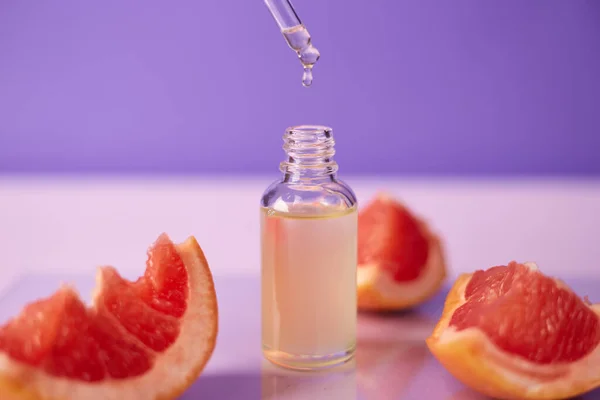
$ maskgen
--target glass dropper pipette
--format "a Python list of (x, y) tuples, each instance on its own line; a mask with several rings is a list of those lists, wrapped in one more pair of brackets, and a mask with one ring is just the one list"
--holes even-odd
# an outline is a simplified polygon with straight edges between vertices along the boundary
[(310, 86), (312, 83), (312, 69), (314, 65), (320, 57), (320, 53), (312, 44), (310, 34), (299, 18), (294, 8), (289, 0), (264, 0), (271, 13), (278, 25), (289, 47), (295, 51), (304, 68), (304, 72), (302, 82), (304, 86)]

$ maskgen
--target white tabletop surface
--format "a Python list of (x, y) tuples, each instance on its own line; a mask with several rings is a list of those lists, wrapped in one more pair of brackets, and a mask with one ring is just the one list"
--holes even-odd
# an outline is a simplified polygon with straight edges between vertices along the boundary
[[(20, 179), (0, 177), (0, 240), (3, 258), (0, 268), (0, 282), (5, 284), (22, 271), (84, 272), (92, 274), (97, 265), (111, 264), (123, 271), (126, 276), (137, 277), (144, 265), (146, 248), (164, 230), (175, 240), (182, 240), (188, 235), (195, 235), (205, 252), (215, 275), (259, 274), (259, 198), (271, 179), (203, 179), (165, 178), (161, 179), (39, 178)], [(368, 201), (378, 189), (384, 190), (403, 200), (418, 213), (426, 218), (445, 240), (450, 268), (454, 274), (513, 261), (536, 261), (544, 272), (558, 275), (567, 272), (571, 275), (582, 276), (597, 273), (596, 260), (600, 260), (600, 246), (596, 245), (600, 234), (600, 181), (556, 181), (408, 180), (348, 178), (347, 182), (354, 188), (360, 203)]]

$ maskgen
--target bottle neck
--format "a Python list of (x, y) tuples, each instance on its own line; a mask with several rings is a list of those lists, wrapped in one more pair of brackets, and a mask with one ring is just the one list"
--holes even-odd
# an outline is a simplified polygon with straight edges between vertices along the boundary
[(333, 159), (335, 152), (334, 148), (335, 142), (333, 138), (332, 129), (324, 126), (305, 125), (288, 128), (283, 138), (284, 142), (283, 148), (287, 155), (287, 160), (280, 163), (280, 169), (285, 175), (284, 180), (292, 182), (297, 181), (311, 182), (328, 181), (333, 180), (338, 169), (338, 165)]

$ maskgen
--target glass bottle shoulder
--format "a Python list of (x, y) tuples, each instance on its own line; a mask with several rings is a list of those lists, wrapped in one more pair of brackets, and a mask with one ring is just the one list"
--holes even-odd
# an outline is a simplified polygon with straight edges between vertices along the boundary
[(261, 208), (269, 210), (277, 213), (305, 216), (327, 215), (348, 212), (357, 209), (357, 204), (356, 195), (349, 185), (335, 177), (325, 182), (314, 183), (308, 182), (291, 182), (281, 179), (274, 182), (265, 190), (261, 199)]

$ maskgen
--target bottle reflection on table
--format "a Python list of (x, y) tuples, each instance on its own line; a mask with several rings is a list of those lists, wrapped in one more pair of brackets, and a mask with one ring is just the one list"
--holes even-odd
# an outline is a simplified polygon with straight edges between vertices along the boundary
[(261, 385), (262, 391), (261, 400), (308, 400), (361, 400), (357, 393), (355, 361), (351, 361), (334, 369), (316, 372), (297, 372), (276, 367), (265, 360), (263, 364)]

